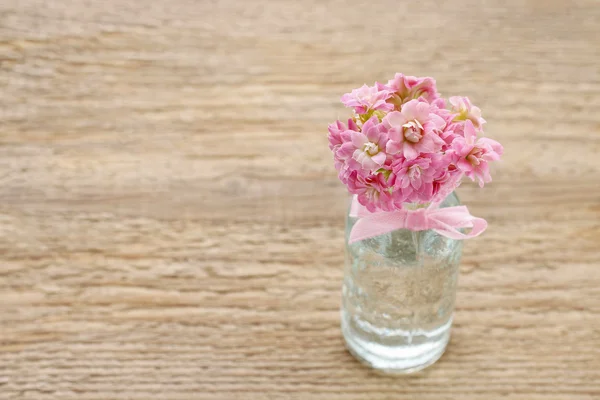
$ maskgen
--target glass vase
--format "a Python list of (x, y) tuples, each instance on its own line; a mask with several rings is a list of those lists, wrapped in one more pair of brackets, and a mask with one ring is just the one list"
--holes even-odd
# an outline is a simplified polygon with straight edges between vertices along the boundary
[[(342, 331), (348, 350), (361, 362), (375, 369), (393, 373), (408, 373), (420, 370), (432, 364), (441, 357), (449, 341), (456, 291), (462, 245), (462, 241), (446, 238), (431, 230), (417, 232), (401, 229), (392, 232), (346, 245), (346, 258), (343, 287), (342, 316)], [(440, 208), (461, 205), (458, 198), (453, 192), (441, 204)], [(348, 215), (346, 225), (346, 244), (351, 229), (357, 220)]]

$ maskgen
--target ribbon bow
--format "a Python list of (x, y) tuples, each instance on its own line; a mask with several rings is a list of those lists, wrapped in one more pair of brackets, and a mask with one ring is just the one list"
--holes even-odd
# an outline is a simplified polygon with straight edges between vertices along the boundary
[[(459, 240), (473, 238), (484, 232), (487, 227), (487, 223), (484, 219), (475, 217), (470, 214), (466, 206), (458, 206), (443, 208), (438, 208), (443, 200), (459, 183), (460, 175), (454, 181), (449, 183), (436, 197), (428, 207), (414, 210), (403, 209), (389, 212), (379, 211), (372, 213), (359, 203), (356, 194), (353, 198), (350, 212), (350, 216), (358, 219), (350, 233), (349, 240), (350, 244), (399, 229), (407, 229), (413, 231), (433, 230), (437, 233), (449, 238)], [(472, 228), (466, 235), (458, 230), (462, 228)]]

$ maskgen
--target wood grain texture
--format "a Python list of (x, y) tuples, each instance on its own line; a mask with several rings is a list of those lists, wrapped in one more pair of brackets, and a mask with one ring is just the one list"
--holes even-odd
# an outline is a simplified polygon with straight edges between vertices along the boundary
[[(510, 0), (506, 1), (291, 1), (2, 0), (0, 10), (0, 399), (370, 399), (470, 400), (511, 399), (599, 399), (600, 393), (600, 7), (597, 1)], [(409, 377), (380, 376), (356, 363), (344, 348), (338, 323), (343, 254), (344, 191), (334, 171), (326, 142), (326, 124), (346, 115), (338, 96), (361, 83), (388, 79), (395, 72), (436, 76), (441, 93), (467, 95), (485, 111), (488, 135), (504, 143), (506, 153), (491, 185), (482, 191), (470, 184), (459, 189), (463, 202), (491, 223), (488, 232), (465, 247), (452, 341), (446, 354), (433, 368)]]

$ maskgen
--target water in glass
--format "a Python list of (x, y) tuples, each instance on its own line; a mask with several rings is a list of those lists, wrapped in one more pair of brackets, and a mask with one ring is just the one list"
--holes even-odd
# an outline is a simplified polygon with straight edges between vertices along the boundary
[[(449, 340), (452, 321), (462, 242), (444, 237), (432, 231), (414, 232), (402, 229), (349, 245), (347, 249), (343, 289), (342, 316), (342, 330), (348, 349), (360, 361), (376, 369), (394, 373), (408, 373), (417, 371), (434, 363), (443, 353)], [(461, 204), (453, 192), (440, 207), (454, 206)], [(348, 217), (346, 227), (346, 240), (355, 221), (353, 217)]]

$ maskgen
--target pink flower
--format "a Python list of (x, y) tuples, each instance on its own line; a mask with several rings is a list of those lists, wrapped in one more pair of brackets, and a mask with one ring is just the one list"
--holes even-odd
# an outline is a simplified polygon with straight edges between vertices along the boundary
[(391, 96), (391, 92), (385, 89), (380, 89), (376, 86), (370, 87), (364, 84), (362, 87), (352, 90), (352, 92), (344, 94), (341, 98), (341, 102), (347, 107), (352, 107), (357, 114), (364, 114), (371, 110), (391, 111), (395, 107), (385, 101)]
[(444, 119), (431, 111), (433, 110), (428, 103), (416, 100), (412, 100), (403, 105), (400, 112), (396, 111), (391, 112), (385, 116), (382, 123), (389, 128), (388, 134), (390, 139), (387, 143), (386, 150), (389, 154), (396, 154), (401, 152), (407, 160), (411, 160), (417, 158), (420, 153), (431, 153), (440, 151), (445, 142), (438, 136), (438, 131), (445, 126)]
[(355, 170), (354, 170), (347, 164), (341, 161), (336, 160), (334, 163), (335, 168), (338, 170), (338, 177), (342, 183), (348, 186), (349, 184), (350, 177)]
[(471, 104), (470, 100), (466, 97), (453, 96), (448, 99), (451, 105), (451, 112), (455, 114), (454, 121), (461, 121), (470, 120), (474, 126), (477, 130), (481, 130), (483, 125), (486, 121), (482, 118), (481, 114), (481, 110), (477, 107)]
[(401, 194), (396, 200), (398, 202), (417, 202), (419, 201), (426, 202), (430, 201), (434, 193), (433, 183), (434, 179), (439, 173), (441, 159), (438, 156), (434, 157), (421, 157), (410, 160), (401, 158), (396, 160), (392, 163), (392, 169), (394, 176), (394, 188), (398, 190)]
[(339, 120), (333, 123), (328, 126), (329, 133), (328, 137), (329, 143), (329, 147), (334, 156), (334, 166), (339, 173), (339, 177), (342, 182), (346, 184), (348, 176), (352, 170), (348, 164), (343, 159), (339, 157), (337, 153), (342, 144), (351, 140), (352, 132), (360, 131), (352, 119), (348, 119), (348, 128)]
[(349, 160), (346, 162), (356, 161), (367, 173), (376, 170), (383, 166), (387, 159), (386, 146), (388, 140), (387, 129), (381, 122), (380, 124), (377, 117), (373, 116), (362, 126), (362, 132), (351, 131), (351, 135), (350, 140), (342, 144), (336, 154), (342, 160)]
[(347, 186), (350, 192), (357, 195), (359, 203), (366, 207), (369, 211), (373, 212), (377, 210), (392, 211), (394, 208), (389, 181), (387, 177), (389, 173), (370, 174), (366, 176), (362, 176), (355, 170), (349, 177)]
[(330, 150), (335, 153), (340, 146), (346, 141), (350, 140), (348, 131), (360, 131), (354, 120), (350, 118), (348, 121), (348, 128), (345, 124), (338, 120), (328, 126), (329, 136), (328, 134), (329, 146)]
[[(446, 103), (445, 99), (440, 97), (435, 100), (431, 103), (431, 111), (436, 115), (440, 117), (444, 120), (445, 124), (443, 128), (438, 131), (439, 136), (444, 140), (445, 144), (442, 148), (442, 151), (445, 151), (446, 149), (452, 142), (457, 135), (462, 133), (456, 132), (456, 127), (460, 124), (464, 124), (464, 122), (453, 122), (455, 115), (450, 110), (446, 109)], [(460, 132), (462, 132), (462, 127), (460, 127)]]
[(444, 185), (449, 184), (455, 179), (456, 175), (462, 173), (452, 162), (454, 154), (447, 153), (441, 156), (440, 163), (440, 167), (438, 170), (433, 182), (433, 195), (435, 196)]
[(346, 127), (341, 121), (337, 120), (328, 126), (329, 136), (328, 134), (329, 145), (329, 149), (335, 153), (340, 146), (343, 142), (341, 138), (341, 133), (346, 130)]
[(499, 160), (504, 150), (498, 142), (485, 138), (477, 139), (477, 132), (481, 132), (485, 121), (481, 116), (481, 110), (464, 97), (451, 97), (449, 101), (439, 96), (434, 78), (407, 76), (399, 73), (386, 84), (375, 83), (372, 87), (365, 85), (343, 95), (341, 99), (345, 106), (353, 108), (353, 116), (346, 124), (338, 120), (329, 125), (328, 145), (332, 152), (339, 179), (345, 184), (350, 192), (356, 194), (359, 202), (371, 211), (392, 211), (402, 208), (407, 203), (430, 203), (435, 196), (445, 195), (457, 186), (464, 174), (481, 185), (491, 181), (489, 162)]
[(388, 102), (395, 104), (398, 108), (403, 104), (411, 100), (422, 98), (428, 102), (432, 102), (438, 98), (439, 96), (437, 92), (436, 83), (434, 79), (430, 77), (425, 77), (423, 78), (411, 76), (406, 76), (400, 73), (396, 73), (394, 79), (390, 80), (385, 86), (380, 84), (377, 86), (390, 90), (393, 94)]
[[(440, 109), (441, 110), (446, 110), (446, 101), (444, 98), (440, 97), (439, 97), (434, 100), (430, 102), (430, 104)], [(450, 114), (449, 111), (448, 114)]]
[(464, 137), (464, 122), (456, 123), (457, 122), (452, 122), (448, 124), (440, 131), (439, 136), (444, 140), (445, 144), (443, 151), (447, 150), (451, 145), (454, 140), (458, 137)]
[(489, 173), (489, 162), (498, 160), (503, 153), (503, 147), (497, 142), (491, 139), (485, 138), (481, 138), (476, 141), (477, 134), (471, 120), (467, 120), (464, 129), (464, 138), (459, 136), (452, 142), (452, 146), (454, 157), (454, 162), (458, 169), (464, 172), (464, 174), (473, 180), (478, 179), (480, 188), (486, 183), (491, 182), (491, 177)]

